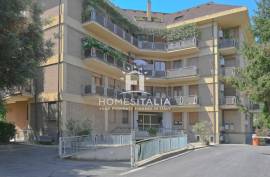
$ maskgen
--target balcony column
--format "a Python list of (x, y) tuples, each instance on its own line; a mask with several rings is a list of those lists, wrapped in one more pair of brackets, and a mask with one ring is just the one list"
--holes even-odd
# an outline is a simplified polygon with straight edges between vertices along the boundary
[(187, 59), (183, 59), (182, 62), (182, 67), (187, 67)]
[(183, 126), (186, 131), (188, 130), (188, 113), (187, 112), (183, 112), (182, 114), (183, 118), (183, 123), (184, 125)]
[(188, 85), (184, 85), (183, 88), (183, 95), (185, 96), (189, 96), (189, 86)]
[[(138, 111), (134, 111), (134, 129), (138, 129)], [(131, 129), (133, 126), (133, 111), (129, 111), (130, 123)]]
[(91, 75), (91, 92), (92, 94), (96, 93), (96, 86), (95, 81), (95, 77), (92, 77)]
[(105, 125), (105, 132), (108, 133), (109, 127), (109, 119), (108, 110), (105, 110), (104, 112), (105, 116), (104, 114), (105, 121), (104, 119)]
[(172, 112), (163, 112), (162, 117), (162, 128), (168, 129), (172, 129), (172, 123), (173, 121), (172, 116)]
[(103, 77), (104, 79), (103, 78), (104, 82), (104, 95), (107, 96), (107, 91), (109, 83), (108, 84), (109, 80), (108, 82), (108, 77), (106, 76)]

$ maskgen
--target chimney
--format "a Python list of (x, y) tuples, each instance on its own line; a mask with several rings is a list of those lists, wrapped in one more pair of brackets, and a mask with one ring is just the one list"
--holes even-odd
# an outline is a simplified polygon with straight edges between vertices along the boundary
[(152, 21), (151, 12), (151, 0), (148, 0), (147, 5), (147, 19), (148, 21)]

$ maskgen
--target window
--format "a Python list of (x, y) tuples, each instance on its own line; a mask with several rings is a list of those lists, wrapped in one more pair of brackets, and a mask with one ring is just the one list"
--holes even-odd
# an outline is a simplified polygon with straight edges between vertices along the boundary
[(182, 60), (176, 60), (178, 61), (174, 61), (173, 64), (173, 69), (178, 69), (182, 67)]
[(189, 115), (189, 124), (191, 125), (195, 125), (198, 121), (198, 113), (196, 112), (191, 112), (187, 115)]
[(117, 114), (115, 110), (111, 110), (110, 112), (109, 110), (109, 116), (111, 116), (109, 120), (110, 123), (116, 123), (116, 118)]
[(173, 113), (173, 117), (174, 123), (173, 121), (174, 125), (183, 126), (183, 124), (182, 113), (178, 112), (174, 112), (176, 113)]
[(124, 110), (123, 112), (122, 110), (122, 124), (128, 124), (129, 122), (128, 115), (128, 111)]
[(50, 120), (57, 120), (57, 112), (58, 114), (57, 107), (57, 102), (49, 102), (48, 105), (48, 110), (47, 119)]

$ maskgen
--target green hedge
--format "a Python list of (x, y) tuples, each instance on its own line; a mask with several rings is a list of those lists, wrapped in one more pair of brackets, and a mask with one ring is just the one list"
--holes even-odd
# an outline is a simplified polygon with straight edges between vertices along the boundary
[(16, 132), (15, 125), (7, 122), (1, 121), (0, 122), (0, 143), (8, 143), (10, 140), (11, 139), (15, 137)]

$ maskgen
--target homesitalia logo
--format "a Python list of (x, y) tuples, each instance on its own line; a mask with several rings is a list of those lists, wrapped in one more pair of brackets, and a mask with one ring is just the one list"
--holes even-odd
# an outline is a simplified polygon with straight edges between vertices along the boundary
[(145, 91), (145, 80), (147, 79), (143, 73), (142, 74), (142, 70), (134, 70), (132, 71), (127, 73), (123, 72), (124, 76), (123, 78), (120, 78), (125, 81), (125, 91), (121, 91), (117, 96), (117, 98), (109, 98), (99, 97), (99, 106), (114, 109), (114, 107), (121, 107), (125, 109), (136, 106), (139, 106), (141, 110), (143, 106), (145, 110), (146, 109), (156, 109), (154, 110), (160, 109), (164, 110), (165, 109), (169, 109), (171, 105), (170, 99), (168, 98), (160, 98), (154, 97), (149, 93)]

